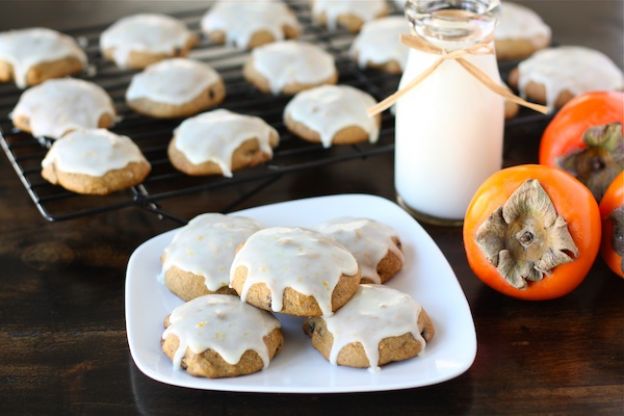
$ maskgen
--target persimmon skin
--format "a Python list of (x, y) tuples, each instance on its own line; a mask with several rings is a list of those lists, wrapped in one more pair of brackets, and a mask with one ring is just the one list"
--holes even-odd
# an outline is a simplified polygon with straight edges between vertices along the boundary
[(602, 222), (602, 244), (601, 255), (611, 270), (620, 277), (624, 278), (624, 273), (621, 268), (622, 257), (617, 254), (612, 245), (614, 228), (613, 222), (609, 217), (613, 210), (624, 204), (624, 170), (615, 178), (607, 190), (600, 204), (600, 211)]
[(545, 130), (540, 143), (539, 158), (539, 164), (559, 168), (558, 160), (562, 157), (586, 148), (583, 138), (586, 131), (591, 127), (599, 126), (617, 122), (624, 124), (624, 93), (613, 91), (598, 91), (584, 94), (576, 97), (567, 103), (557, 114), (549, 124)]
[[(599, 207), (590, 191), (583, 184), (563, 171), (540, 165), (521, 165), (502, 170), (489, 177), (476, 192), (467, 210), (463, 231), (464, 245), (470, 267), (480, 280), (492, 288), (506, 295), (525, 300), (548, 300), (563, 296), (574, 290), (585, 278), (597, 255), (601, 240), (601, 225)], [(536, 282), (529, 282), (525, 289), (516, 289), (504, 279), (493, 265), (486, 258), (476, 240), (477, 229), (497, 209), (504, 204), (513, 192), (529, 179), (537, 179), (548, 194), (558, 214), (566, 219), (569, 231), (579, 251), (579, 255), (572, 262), (560, 265), (554, 268), (551, 274)]]

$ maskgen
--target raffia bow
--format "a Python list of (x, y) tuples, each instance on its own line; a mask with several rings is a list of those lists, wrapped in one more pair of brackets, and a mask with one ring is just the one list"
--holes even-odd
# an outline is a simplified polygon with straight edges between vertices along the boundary
[(373, 116), (389, 108), (404, 95), (410, 91), (434, 72), (440, 65), (449, 60), (454, 60), (473, 76), (490, 90), (510, 101), (544, 114), (548, 114), (548, 107), (528, 102), (522, 98), (512, 93), (507, 87), (496, 82), (480, 69), (463, 57), (470, 55), (494, 54), (493, 43), (494, 38), (493, 34), (482, 41), (468, 48), (455, 50), (450, 52), (426, 42), (420, 37), (404, 33), (401, 37), (401, 42), (408, 47), (419, 50), (440, 55), (439, 59), (415, 78), (391, 95), (368, 110), (369, 115)]

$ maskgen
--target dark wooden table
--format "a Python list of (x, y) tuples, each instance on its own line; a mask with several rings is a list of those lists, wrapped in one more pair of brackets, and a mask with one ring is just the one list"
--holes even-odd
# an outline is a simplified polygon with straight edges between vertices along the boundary
[[(200, 391), (168, 386), (147, 378), (134, 365), (127, 346), (124, 316), (124, 272), (129, 255), (141, 242), (175, 226), (136, 208), (63, 223), (45, 223), (37, 213), (4, 156), (0, 158), (0, 415), (27, 414), (302, 414), (358, 413), (363, 414), (624, 414), (624, 281), (611, 274), (599, 258), (582, 286), (564, 299), (540, 303), (523, 302), (504, 297), (481, 284), (468, 267), (463, 250), (460, 229), (426, 227), (449, 260), (467, 296), (474, 318), (478, 340), (477, 358), (470, 370), (456, 379), (430, 387), (395, 392), (325, 395), (246, 394)], [(241, 208), (318, 195), (359, 192), (394, 198), (392, 156), (382, 156), (287, 176), (244, 203)], [(619, 1), (550, 1), (531, 3), (553, 27), (558, 42), (594, 46), (610, 54), (619, 65), (623, 66), (623, 2)], [(107, 21), (140, 9), (165, 11), (196, 6), (196, 2), (145, 2), (5, 1), (0, 3), (0, 28), (45, 25), (60, 29)], [(542, 124), (517, 130), (506, 139), (505, 157), (507, 165), (535, 161)], [(209, 197), (172, 200), (169, 207), (188, 217), (221, 206), (236, 190), (225, 190)]]

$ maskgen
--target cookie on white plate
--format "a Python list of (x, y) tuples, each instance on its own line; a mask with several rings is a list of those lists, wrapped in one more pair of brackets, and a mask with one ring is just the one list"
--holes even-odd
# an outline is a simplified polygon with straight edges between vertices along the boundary
[(15, 127), (39, 137), (46, 137), (57, 139), (70, 131), (82, 128), (108, 128), (114, 124), (116, 115), (111, 98), (102, 88), (95, 84), (87, 81), (69, 78), (51, 79), (29, 89), (23, 93), (11, 114), (11, 118)]
[(174, 118), (190, 116), (215, 106), (222, 102), (225, 97), (225, 85), (220, 75), (207, 64), (184, 58), (175, 58), (166, 60), (150, 65), (142, 72), (137, 74), (133, 77), (126, 94), (126, 101), (131, 109), (145, 115), (158, 118)]
[(284, 121), (287, 128), (296, 135), (305, 140), (321, 144), (326, 148), (334, 144), (352, 144), (367, 141), (374, 143), (378, 140), (381, 115), (368, 116), (367, 109), (375, 105), (376, 101), (373, 97), (363, 91), (347, 85), (327, 85), (300, 92), (289, 102), (284, 111)]
[(276, 41), (297, 38), (301, 30), (298, 20), (289, 7), (279, 0), (252, 1), (244, 0), (219, 0), (203, 17), (201, 23), (202, 30), (213, 42), (221, 44), (226, 43), (231, 44), (241, 49), (253, 48)]
[(224, 109), (218, 109), (195, 116), (184, 121), (174, 132), (174, 136), (168, 147), (169, 159), (177, 169), (189, 175), (222, 175), (230, 178), (234, 171), (260, 164), (272, 158), (272, 148), (277, 146), (279, 139), (277, 131), (260, 118), (234, 113)]
[(167, 15), (155, 14), (137, 14), (122, 18), (104, 31), (100, 38), (100, 49), (105, 58), (114, 62), (121, 68), (141, 69), (155, 62), (172, 57), (185, 56), (198, 41), (197, 36), (188, 30), (184, 23)]
[(361, 68), (369, 67), (373, 68), (380, 69), (386, 72), (395, 74), (402, 73), (405, 68), (409, 51), (408, 47), (402, 44), (400, 40), (401, 34), (405, 34), (410, 32), (409, 25), (406, 19), (400, 16), (391, 16), (374, 20), (365, 24), (353, 43), (350, 52), (356, 60)]
[(75, 40), (71, 37), (47, 28), (28, 28), (30, 29), (13, 30), (0, 33), (0, 82), (6, 82), (14, 80), (17, 86), (21, 88), (38, 84), (46, 80), (75, 74), (81, 71), (87, 65), (87, 57)]

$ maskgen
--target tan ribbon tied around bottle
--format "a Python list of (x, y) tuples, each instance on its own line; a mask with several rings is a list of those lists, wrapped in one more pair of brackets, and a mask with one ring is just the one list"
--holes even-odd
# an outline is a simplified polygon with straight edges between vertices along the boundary
[(410, 91), (429, 76), (441, 65), (446, 61), (453, 60), (460, 65), (474, 77), (489, 89), (507, 100), (534, 110), (544, 114), (548, 114), (548, 107), (529, 102), (511, 92), (509, 88), (496, 82), (480, 69), (463, 57), (470, 55), (494, 54), (493, 43), (494, 38), (492, 34), (480, 42), (467, 48), (455, 50), (450, 52), (429, 43), (420, 37), (404, 33), (401, 37), (401, 42), (405, 45), (411, 48), (439, 55), (441, 57), (429, 67), (399, 90), (374, 106), (369, 108), (368, 112), (371, 117), (389, 108), (404, 95)]

